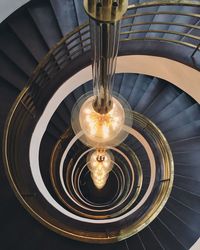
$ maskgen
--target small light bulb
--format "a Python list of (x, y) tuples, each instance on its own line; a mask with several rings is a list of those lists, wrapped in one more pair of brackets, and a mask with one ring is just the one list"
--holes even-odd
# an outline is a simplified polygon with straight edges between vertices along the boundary
[(113, 156), (111, 153), (111, 152), (103, 150), (97, 150), (92, 153), (88, 155), (88, 157), (87, 161), (89, 162), (88, 167), (91, 173), (91, 177), (95, 186), (99, 189), (102, 189), (105, 185), (109, 176), (110, 171), (112, 170), (113, 164)]

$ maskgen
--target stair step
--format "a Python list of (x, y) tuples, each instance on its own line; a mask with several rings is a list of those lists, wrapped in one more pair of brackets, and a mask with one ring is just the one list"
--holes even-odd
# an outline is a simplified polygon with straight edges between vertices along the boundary
[(161, 81), (157, 78), (152, 78), (152, 80), (141, 99), (139, 101), (135, 107), (135, 111), (139, 112), (140, 113), (144, 113), (144, 112), (153, 101), (156, 96), (160, 93), (165, 86), (164, 81)]
[(200, 149), (200, 137), (198, 136), (199, 137), (194, 137), (181, 140), (171, 143), (170, 144), (171, 148), (175, 154), (176, 153), (182, 152), (199, 151)]
[(176, 163), (175, 170), (175, 172), (177, 175), (181, 175), (189, 178), (194, 179), (198, 181), (200, 181), (199, 168), (198, 164), (193, 164), (193, 162), (189, 163), (191, 164), (182, 164)]
[(178, 187), (173, 187), (171, 195), (171, 199), (174, 199), (181, 204), (182, 204), (193, 209), (192, 210), (196, 211), (195, 212), (200, 214), (200, 206), (199, 208), (200, 201), (200, 197), (196, 196), (191, 193), (185, 192), (183, 190), (176, 188)]
[(186, 250), (187, 248), (185, 247), (177, 240), (176, 235), (174, 235), (168, 227), (159, 220), (159, 218), (157, 218), (150, 224), (151, 228), (156, 236), (162, 244), (162, 247), (163, 245), (164, 249), (169, 250), (175, 249), (178, 250)]
[(123, 76), (122, 80), (120, 84), (119, 92), (117, 93), (122, 96), (128, 101), (130, 94), (132, 91), (137, 81), (138, 75), (136, 74), (132, 75), (134, 74), (123, 74)]
[(77, 21), (78, 25), (82, 25), (84, 22), (88, 21), (88, 17), (84, 10), (83, 4), (82, 3), (81, 5), (79, 0), (73, 0), (74, 6), (75, 10), (76, 8), (75, 14)]
[(25, 85), (28, 81), (28, 76), (15, 64), (7, 57), (1, 51), (0, 54), (0, 76), (8, 82), (9, 82), (14, 86), (19, 89), (22, 90)]
[(155, 122), (157, 122), (157, 117), (161, 116), (160, 115), (160, 112), (168, 105), (176, 99), (179, 94), (179, 90), (178, 92), (176, 89), (169, 85), (170, 86), (166, 86), (160, 94), (154, 100), (149, 107), (145, 112), (145, 115), (152, 119)]
[(130, 238), (126, 240), (127, 244), (127, 248), (131, 250), (133, 245), (135, 249), (140, 250), (145, 250), (145, 247), (139, 235), (140, 234), (137, 234), (135, 235)]
[[(199, 19), (197, 18), (191, 17), (189, 16), (177, 15), (174, 20), (174, 23), (192, 24), (193, 24)], [(173, 25), (169, 27), (170, 32), (171, 31), (183, 33), (188, 33), (190, 29), (183, 26), (173, 26)], [(198, 8), (192, 7), (188, 7), (184, 6), (186, 7), (180, 7), (180, 12), (185, 13), (190, 13), (195, 14), (193, 13), (198, 13)], [(179, 40), (183, 39), (183, 37), (179, 35), (169, 34), (167, 34), (163, 37), (167, 39)]]
[(24, 45), (12, 31), (7, 25), (6, 28), (1, 32), (5, 35), (1, 36), (0, 43), (0, 50), (15, 64), (27, 75), (30, 76), (32, 73), (37, 64), (37, 62), (35, 59)]
[[(186, 234), (183, 234), (185, 238), (185, 235), (190, 235), (196, 238), (197, 239), (198, 238), (199, 230), (200, 218), (200, 214), (195, 212), (191, 209), (179, 203), (175, 200), (169, 199), (166, 205), (166, 211), (167, 209), (169, 213), (170, 211), (172, 216), (172, 220), (171, 222), (173, 228), (175, 217), (181, 222), (182, 222), (182, 227), (181, 225), (182, 230), (187, 228), (190, 229), (191, 232)], [(167, 216), (166, 217), (163, 215), (165, 218), (165, 221), (168, 221)], [(193, 237), (192, 241), (194, 242), (195, 240)], [(176, 225), (178, 224), (176, 223), (175, 223)]]
[(197, 180), (192, 180), (188, 178), (184, 178), (180, 176), (175, 176), (174, 181), (174, 185), (178, 188), (182, 189), (193, 194), (197, 196), (200, 196), (200, 182), (196, 181)]
[(144, 245), (146, 249), (147, 250), (153, 250), (151, 249), (160, 250), (164, 250), (164, 246), (163, 248), (161, 241), (160, 243), (159, 237), (158, 239), (152, 230), (150, 225), (147, 227), (139, 233), (139, 234)]
[(46, 55), (48, 51), (48, 47), (42, 37), (35, 24), (28, 13), (24, 13), (23, 15), (19, 15), (18, 17), (10, 19), (8, 23), (12, 29), (18, 37), (23, 43), (26, 47), (31, 53), (37, 61), (38, 62)]
[(53, 11), (50, 4), (47, 2), (41, 2), (39, 6), (37, 5), (39, 4), (34, 4), (30, 7), (28, 9), (29, 13), (36, 25), (38, 30), (46, 43), (48, 46), (48, 48), (50, 48), (56, 44), (60, 40), (62, 36)]
[[(176, 15), (155, 15), (153, 21), (154, 22), (173, 22), (176, 17)], [(170, 26), (166, 24), (164, 25), (155, 24), (150, 26), (149, 25), (149, 30), (168, 30)], [(171, 10), (171, 6), (161, 6), (156, 10), (159, 12), (165, 11), (169, 11)], [(156, 33), (153, 32), (148, 34), (145, 36), (152, 37), (163, 37), (164, 35), (164, 33)], [(181, 7), (179, 6), (174, 6), (173, 9), (173, 11), (177, 11), (177, 12), (181, 10)]]
[(134, 110), (135, 107), (144, 94), (146, 90), (149, 86), (150, 83), (152, 79), (151, 77), (143, 75), (138, 75), (137, 79), (128, 98), (128, 100), (133, 110)]
[(200, 114), (199, 109), (200, 111), (199, 104), (195, 104), (190, 107), (176, 115), (177, 116), (172, 117), (166, 121), (162, 121), (161, 123), (158, 123), (158, 125), (161, 129), (164, 132), (169, 131), (173, 129), (177, 128), (177, 130), (184, 125), (191, 123), (192, 121), (199, 120), (200, 118)]
[[(72, 31), (76, 27), (79, 25), (76, 18), (76, 10), (73, 1), (59, 0), (50, 0), (52, 7), (54, 11), (60, 27), (63, 36)], [(66, 18), (67, 16), (67, 20)]]
[(179, 129), (176, 128), (172, 130), (168, 131), (165, 132), (165, 135), (169, 142), (171, 142), (179, 140), (186, 139), (188, 137), (192, 137), (199, 136), (200, 122), (200, 120), (197, 120), (185, 125), (179, 127)]
[[(175, 215), (173, 210), (173, 213), (168, 210), (169, 209), (164, 208), (162, 212), (160, 213), (159, 218), (167, 227), (169, 231), (173, 233), (178, 241), (187, 249), (189, 249), (192, 244), (196, 241), (198, 237), (197, 233), (193, 232), (187, 225)], [(184, 236), (187, 235), (187, 237)]]

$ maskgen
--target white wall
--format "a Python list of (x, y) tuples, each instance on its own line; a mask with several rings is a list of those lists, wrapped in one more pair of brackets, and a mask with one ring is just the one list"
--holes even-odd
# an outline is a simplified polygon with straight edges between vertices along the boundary
[[(0, 23), (9, 16), (9, 15), (22, 6), (26, 3), (30, 1), (31, 0), (0, 0)], [(199, 250), (200, 248), (200, 240), (190, 249), (193, 250)]]
[(0, 0), (0, 23), (5, 19), (12, 13), (17, 9), (26, 3), (30, 1), (31, 0)]

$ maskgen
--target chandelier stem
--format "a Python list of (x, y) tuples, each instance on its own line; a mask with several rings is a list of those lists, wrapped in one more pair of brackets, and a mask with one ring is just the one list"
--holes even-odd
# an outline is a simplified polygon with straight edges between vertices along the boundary
[(128, 2), (127, 0), (118, 1), (108, 0), (97, 1), (93, 0), (85, 0), (84, 3), (85, 9), (90, 18), (91, 41), (92, 47), (92, 59), (93, 81), (93, 88), (95, 99), (93, 105), (95, 111), (101, 114), (105, 114), (109, 112), (112, 108), (112, 92), (118, 52), (119, 48), (120, 28), (121, 19), (126, 10), (127, 10)]
[(114, 77), (116, 66), (116, 61), (118, 52), (119, 42), (119, 32), (120, 22), (112, 23), (97, 23), (93, 20), (90, 20), (91, 30), (93, 34), (92, 37), (93, 65), (92, 63), (93, 73), (93, 87), (95, 98), (94, 105), (94, 109), (99, 113), (105, 114), (109, 112), (112, 107), (112, 92)]

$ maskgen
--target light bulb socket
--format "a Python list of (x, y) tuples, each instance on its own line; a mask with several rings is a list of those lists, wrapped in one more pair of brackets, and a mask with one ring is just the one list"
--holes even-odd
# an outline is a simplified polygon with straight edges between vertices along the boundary
[[(122, 0), (118, 2), (119, 1), (113, 0), (115, 1), (109, 0), (103, 0), (96, 2), (98, 1), (90, 0), (84, 0), (84, 7), (86, 12), (89, 17), (98, 22), (113, 23), (120, 21), (127, 10), (128, 6), (128, 0)], [(114, 14), (113, 11), (113, 3), (114, 5)], [(115, 8), (117, 3), (117, 8)]]
[(112, 100), (106, 101), (105, 99), (101, 99), (100, 102), (100, 104), (98, 98), (96, 97), (93, 103), (93, 107), (96, 112), (100, 114), (107, 114), (113, 107), (113, 102)]

